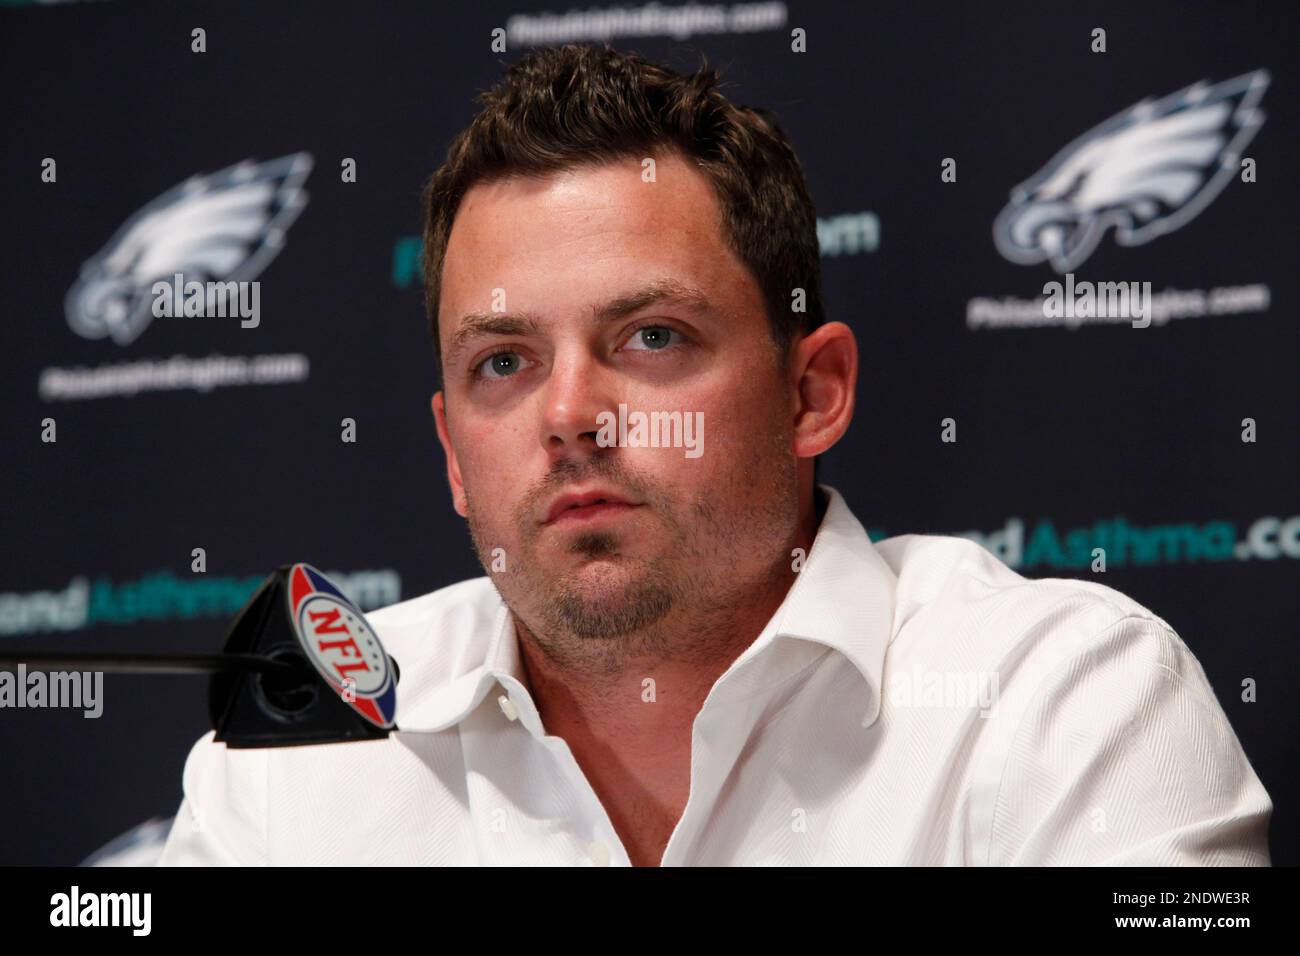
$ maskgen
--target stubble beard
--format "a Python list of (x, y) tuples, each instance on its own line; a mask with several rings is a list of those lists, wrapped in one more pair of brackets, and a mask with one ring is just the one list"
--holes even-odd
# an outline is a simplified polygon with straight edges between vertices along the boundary
[[(736, 612), (776, 569), (768, 569), (760, 580), (744, 579), (735, 572), (758, 540), (775, 549), (793, 537), (797, 526), (797, 482), (793, 463), (783, 459), (766, 483), (774, 495), (739, 512), (721, 511), (702, 495), (685, 502), (683, 518), (646, 495), (637, 496), (651, 513), (633, 520), (656, 520), (669, 530), (667, 547), (649, 560), (624, 554), (619, 549), (636, 531), (622, 530), (570, 533), (566, 553), (577, 558), (577, 567), (566, 572), (538, 557), (540, 535), (556, 533), (535, 525), (531, 511), (522, 507), (514, 522), (521, 554), (508, 557), (507, 571), (491, 573), (492, 528), (466, 490), (467, 521), (476, 552), (521, 629), (557, 668), (609, 678), (624, 673), (633, 661), (671, 659), (686, 663), (711, 661), (738, 636), (729, 624)], [(751, 477), (761, 473), (761, 449), (754, 449), (755, 460), (736, 474), (734, 485), (709, 492), (730, 501), (751, 499), (757, 485)], [(782, 554), (773, 551), (776, 567), (785, 564)]]

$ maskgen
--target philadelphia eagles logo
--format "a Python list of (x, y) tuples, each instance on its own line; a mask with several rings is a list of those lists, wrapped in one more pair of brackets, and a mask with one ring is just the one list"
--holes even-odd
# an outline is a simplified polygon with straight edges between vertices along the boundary
[(1183, 226), (1202, 211), (1240, 171), (1241, 153), (1265, 119), (1256, 106), (1269, 83), (1268, 72), (1261, 70), (1210, 86), (1202, 82), (1155, 101), (1144, 100), (1084, 134), (1065, 147), (1036, 175), (1017, 186), (993, 226), (994, 238), (1000, 253), (1014, 263), (1033, 264), (1047, 260), (1058, 273), (1067, 273), (1086, 260), (1111, 226), (1117, 243), (1124, 246), (1140, 245)]
[(208, 175), (196, 175), (161, 195), (131, 216), (100, 252), (86, 262), (64, 301), (68, 322), (76, 333), (90, 339), (109, 337), (124, 346), (139, 336), (153, 318), (151, 288), (155, 280), (171, 281), (176, 272), (184, 274), (187, 281), (240, 281), (255, 278), (283, 247), (285, 233), (308, 201), (302, 185), (313, 165), (309, 153), (300, 153), (259, 164), (249, 160)]

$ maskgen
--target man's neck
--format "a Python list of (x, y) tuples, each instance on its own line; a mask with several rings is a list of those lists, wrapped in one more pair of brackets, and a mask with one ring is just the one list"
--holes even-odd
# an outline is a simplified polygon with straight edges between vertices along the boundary
[[(523, 674), (547, 733), (564, 739), (612, 819), (635, 865), (656, 865), (689, 797), (692, 734), (694, 721), (716, 681), (756, 639), (786, 597), (795, 577), (789, 558), (783, 557), (766, 586), (755, 589), (753, 599), (728, 608), (706, 625), (725, 639), (709, 642), (710, 654), (706, 659), (633, 659), (617, 677), (595, 677), (560, 669), (542, 653), (522, 622), (515, 618)], [(809, 553), (826, 506), (816, 488), (800, 522), (796, 546)], [(697, 633), (698, 622), (683, 622), (684, 634)]]

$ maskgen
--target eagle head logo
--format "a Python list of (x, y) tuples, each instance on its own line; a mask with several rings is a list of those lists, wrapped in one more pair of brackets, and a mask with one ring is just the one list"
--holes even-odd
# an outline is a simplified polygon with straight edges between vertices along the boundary
[(100, 252), (86, 262), (64, 301), (69, 326), (78, 334), (91, 339), (110, 337), (121, 346), (136, 339), (153, 318), (151, 289), (154, 281), (170, 280), (179, 272), (189, 281), (239, 281), (254, 278), (268, 265), (283, 245), (285, 232), (308, 201), (302, 185), (313, 164), (309, 153), (299, 153), (258, 164), (249, 160), (208, 175), (197, 175), (157, 197), (128, 219)]
[(1270, 81), (1266, 71), (1260, 70), (1210, 86), (1202, 81), (1158, 100), (1145, 100), (1107, 120), (1067, 145), (1038, 173), (1012, 190), (1010, 201), (996, 219), (993, 230), (997, 248), (1008, 260), (1025, 265), (1048, 261), (1059, 274), (1069, 272), (1088, 258), (1109, 227), (1114, 227), (1118, 245), (1137, 246), (1181, 227), (1207, 206), (1239, 171), (1240, 152), (1255, 135), (1265, 116), (1255, 107)]

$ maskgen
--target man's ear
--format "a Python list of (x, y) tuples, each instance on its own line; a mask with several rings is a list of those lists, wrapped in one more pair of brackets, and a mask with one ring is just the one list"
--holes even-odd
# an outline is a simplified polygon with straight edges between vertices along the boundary
[(796, 415), (794, 431), (795, 453), (799, 458), (811, 458), (824, 452), (837, 443), (847, 430), (854, 412), (858, 361), (857, 344), (852, 330), (842, 322), (827, 322), (797, 342), (792, 367), (796, 404)]
[(460, 516), (467, 517), (464, 489), (456, 454), (450, 438), (446, 418), (444, 393), (440, 390), (434, 394), (431, 404), (439, 439), (446, 455), (448, 479), (452, 494), (454, 508)]

